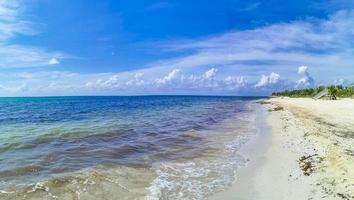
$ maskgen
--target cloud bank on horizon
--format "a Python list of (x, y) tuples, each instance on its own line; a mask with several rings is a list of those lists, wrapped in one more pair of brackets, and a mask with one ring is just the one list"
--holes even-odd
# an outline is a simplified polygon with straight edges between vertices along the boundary
[[(301, 19), (262, 24), (257, 26), (240, 29), (226, 29), (220, 33), (190, 37), (174, 37), (167, 39), (151, 40), (144, 38), (134, 45), (134, 49), (145, 49), (149, 52), (155, 52), (145, 57), (154, 57), (137, 67), (132, 67), (122, 70), (114, 63), (130, 64), (123, 57), (113, 58), (117, 53), (111, 49), (116, 45), (123, 44), (108, 37), (92, 34), (98, 38), (99, 44), (92, 43), (92, 52), (88, 52), (84, 55), (80, 54), (82, 46), (78, 45), (73, 51), (71, 46), (67, 50), (65, 45), (49, 42), (46, 31), (40, 30), (31, 16), (37, 13), (29, 13), (28, 4), (41, 2), (31, 2), (0, 0), (0, 96), (83, 95), (133, 95), (166, 94), (191, 94), (240, 95), (267, 95), (274, 91), (311, 87), (324, 84), (349, 84), (354, 82), (354, 10), (341, 8), (330, 12), (323, 17), (307, 16)], [(160, 12), (164, 9), (174, 9), (175, 3), (162, 2), (146, 6), (142, 12)], [(236, 12), (250, 12), (262, 6), (263, 2), (255, 2)], [(119, 34), (125, 31), (110, 30), (110, 35)], [(104, 56), (98, 57), (104, 62), (95, 57), (98, 53), (109, 52)], [(128, 55), (129, 59), (140, 59), (138, 55)], [(106, 42), (109, 46), (102, 46), (100, 42)], [(55, 35), (51, 37), (66, 40)], [(113, 61), (107, 65), (107, 60)], [(58, 23), (50, 21), (46, 23)], [(141, 56), (141, 60), (147, 59)], [(80, 39), (75, 39), (80, 43)]]

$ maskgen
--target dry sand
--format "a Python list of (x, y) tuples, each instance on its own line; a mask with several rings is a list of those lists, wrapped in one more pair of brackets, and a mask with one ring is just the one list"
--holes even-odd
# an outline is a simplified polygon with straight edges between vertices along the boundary
[(268, 125), (271, 130), (270, 142), (266, 145), (260, 141), (265, 139), (260, 137), (257, 141), (252, 141), (240, 152), (251, 160), (248, 165), (240, 170), (235, 184), (228, 189), (215, 195), (210, 199), (219, 200), (235, 199), (240, 200), (276, 200), (329, 199), (354, 199), (354, 99), (343, 99), (335, 101), (317, 100), (302, 98), (273, 98), (266, 101), (264, 105), (270, 110), (267, 119)]

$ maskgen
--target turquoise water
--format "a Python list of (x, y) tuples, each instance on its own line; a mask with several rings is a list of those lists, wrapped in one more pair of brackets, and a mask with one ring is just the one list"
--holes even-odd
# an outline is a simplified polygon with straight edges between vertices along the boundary
[[(249, 134), (255, 131), (252, 123), (254, 118), (250, 101), (258, 98), (183, 96), (137, 96), (135, 97), (58, 97), (24, 98), (0, 98), (0, 199), (58, 199), (169, 199), (173, 198), (186, 199), (203, 199), (213, 190), (218, 190), (231, 182), (226, 175), (222, 181), (219, 174), (225, 174), (231, 177), (241, 160), (231, 146), (238, 145), (245, 141)], [(227, 163), (225, 159), (234, 159)], [(221, 152), (226, 157), (218, 156)]]

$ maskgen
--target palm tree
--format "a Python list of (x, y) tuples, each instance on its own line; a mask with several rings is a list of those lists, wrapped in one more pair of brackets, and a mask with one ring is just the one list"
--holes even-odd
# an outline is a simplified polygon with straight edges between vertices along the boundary
[(336, 100), (337, 98), (338, 88), (337, 87), (332, 85), (333, 86), (329, 86), (328, 89), (331, 101), (332, 100)]

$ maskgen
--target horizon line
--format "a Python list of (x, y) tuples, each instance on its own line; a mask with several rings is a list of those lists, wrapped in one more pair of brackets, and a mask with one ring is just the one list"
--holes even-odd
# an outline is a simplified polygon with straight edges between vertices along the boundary
[(176, 94), (167, 95), (161, 94), (155, 94), (153, 95), (54, 95), (34, 96), (0, 96), (0, 98), (38, 98), (65, 97), (139, 97), (158, 96), (184, 96), (203, 97), (253, 97), (258, 98), (256, 97), (263, 98), (271, 97), (271, 95), (198, 95), (188, 94), (184, 95)]

